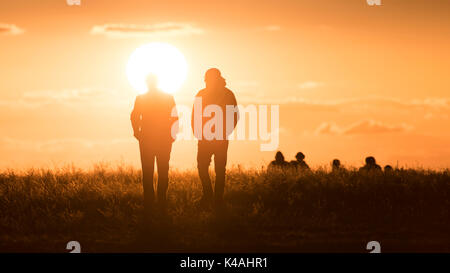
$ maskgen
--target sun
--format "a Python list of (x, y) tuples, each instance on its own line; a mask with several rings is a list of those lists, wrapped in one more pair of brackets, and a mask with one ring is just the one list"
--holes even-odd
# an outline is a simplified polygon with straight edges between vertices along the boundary
[(136, 49), (131, 55), (128, 62), (126, 70), (128, 79), (133, 88), (137, 90), (141, 94), (147, 92), (146, 77), (150, 74), (155, 74), (158, 78), (159, 84), (159, 88), (166, 93), (175, 93), (182, 85), (186, 78), (187, 72), (187, 64), (184, 56), (175, 46), (165, 43), (155, 43), (146, 44)]

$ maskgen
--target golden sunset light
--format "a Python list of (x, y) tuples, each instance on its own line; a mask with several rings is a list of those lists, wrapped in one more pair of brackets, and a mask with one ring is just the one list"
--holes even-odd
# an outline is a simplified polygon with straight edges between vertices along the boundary
[[(53, 0), (0, 0), (0, 252), (147, 253), (151, 262), (171, 264), (162, 271), (149, 266), (151, 272), (272, 272), (298, 272), (305, 268), (293, 262), (308, 260), (298, 253), (450, 252), (450, 0)], [(290, 264), (295, 270), (278, 269), (281, 264)], [(337, 262), (319, 260), (314, 267)], [(225, 253), (241, 253), (230, 258)]]
[(187, 71), (187, 63), (182, 53), (172, 45), (164, 43), (150, 43), (137, 48), (130, 56), (127, 66), (127, 76), (130, 83), (139, 93), (145, 93), (147, 89), (145, 78), (150, 74), (153, 74), (157, 76), (159, 80), (159, 88), (168, 93), (175, 93), (181, 86), (186, 79)]
[[(448, 95), (450, 84), (446, 71), (450, 62), (448, 31), (449, 23), (447, 18), (438, 19), (449, 3), (423, 4), (419, 1), (409, 1), (408, 5), (390, 1), (379, 7), (366, 5), (365, 0), (339, 1), (229, 1), (223, 4), (194, 1), (188, 6), (182, 1), (127, 1), (86, 0), (79, 5), (67, 5), (64, 0), (53, 0), (32, 4), (28, 0), (2, 1), (0, 25), (1, 62), (0, 111), (4, 119), (0, 125), (0, 152), (8, 158), (0, 163), (3, 168), (60, 166), (69, 162), (85, 167), (96, 161), (116, 162), (121, 160), (139, 167), (139, 157), (129, 133), (129, 122), (125, 112), (130, 111), (135, 94), (146, 92), (145, 73), (155, 73), (160, 79), (161, 89), (174, 95), (178, 104), (191, 107), (195, 93), (203, 87), (203, 73), (210, 67), (220, 67), (230, 89), (238, 95), (238, 103), (244, 106), (263, 103), (280, 105), (280, 149), (292, 158), (299, 149), (305, 153), (309, 162), (316, 167), (328, 165), (332, 157), (339, 157), (346, 165), (356, 166), (363, 163), (364, 155), (373, 154), (385, 164), (440, 169), (450, 165), (449, 125), (450, 111)], [(265, 165), (273, 159), (273, 152), (259, 152), (259, 143), (243, 140), (230, 145), (229, 164)], [(183, 159), (195, 160), (194, 142), (176, 141), (171, 166), (184, 169), (192, 167)]]

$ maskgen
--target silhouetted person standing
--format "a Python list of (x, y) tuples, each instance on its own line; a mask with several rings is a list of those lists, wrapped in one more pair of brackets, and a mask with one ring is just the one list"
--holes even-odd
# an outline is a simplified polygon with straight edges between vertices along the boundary
[[(234, 129), (238, 121), (239, 117), (238, 111), (227, 115), (227, 106), (237, 108), (237, 102), (233, 92), (226, 87), (226, 82), (217, 68), (211, 68), (205, 72), (204, 80), (207, 87), (198, 92), (195, 98), (194, 107), (191, 118), (191, 123), (194, 134), (198, 140), (197, 166), (199, 175), (203, 189), (203, 195), (200, 204), (204, 206), (209, 206), (214, 201), (217, 208), (223, 206), (223, 198), (225, 183), (227, 157), (227, 153), (229, 142), (228, 137)], [(219, 137), (216, 136), (212, 138), (204, 132), (205, 124), (210, 123), (213, 118), (220, 118), (211, 112), (211, 116), (204, 116), (204, 110), (208, 107), (217, 107), (221, 109), (222, 113), (222, 121), (216, 125), (213, 132), (218, 132)], [(214, 164), (216, 176), (214, 194), (213, 192), (211, 179), (208, 172), (212, 156), (214, 156)], [(196, 109), (196, 104), (201, 98), (201, 105), (200, 109)], [(227, 128), (227, 123), (230, 123), (232, 128)], [(223, 128), (216, 128), (221, 125)]]
[(368, 156), (370, 157), (366, 157), (365, 161), (366, 163), (364, 166), (359, 169), (359, 171), (382, 171), (381, 167), (377, 164), (375, 158), (372, 156)]
[(275, 156), (275, 160), (274, 160), (269, 164), (268, 169), (270, 171), (277, 170), (281, 170), (286, 168), (289, 167), (289, 164), (285, 159), (284, 155), (279, 151), (278, 151)]
[(334, 159), (332, 162), (332, 171), (334, 172), (342, 170), (341, 163), (339, 159)]
[(144, 208), (147, 216), (155, 200), (155, 195), (153, 183), (154, 165), (156, 160), (158, 174), (157, 199), (159, 207), (164, 210), (166, 206), (166, 194), (168, 186), (168, 176), (170, 155), (173, 142), (178, 131), (178, 118), (175, 111), (174, 117), (172, 117), (172, 111), (176, 105), (173, 96), (166, 93), (158, 89), (157, 84), (158, 80), (155, 76), (151, 75), (147, 78), (148, 92), (142, 95), (137, 96), (131, 116), (131, 121), (135, 137), (139, 141), (143, 178), (144, 202)]
[(296, 161), (292, 161), (290, 162), (291, 166), (292, 166), (299, 170), (308, 170), (310, 169), (308, 165), (304, 160), (305, 159), (305, 155), (301, 152), (298, 152), (296, 155)]

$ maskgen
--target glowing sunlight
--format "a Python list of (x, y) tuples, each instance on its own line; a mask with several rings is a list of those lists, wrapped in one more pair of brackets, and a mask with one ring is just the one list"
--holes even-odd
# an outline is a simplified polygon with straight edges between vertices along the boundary
[(186, 79), (187, 71), (187, 64), (184, 55), (175, 47), (166, 43), (149, 43), (138, 48), (131, 54), (127, 66), (126, 71), (128, 79), (133, 88), (137, 90), (140, 93), (145, 93), (147, 89), (145, 80), (147, 75), (154, 74), (158, 77), (159, 83), (159, 88), (165, 92), (170, 93), (175, 93), (181, 86)]

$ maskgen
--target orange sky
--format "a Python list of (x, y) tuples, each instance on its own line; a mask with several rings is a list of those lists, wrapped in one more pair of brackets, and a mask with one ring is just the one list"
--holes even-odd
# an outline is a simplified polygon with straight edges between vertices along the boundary
[[(333, 158), (340, 158), (345, 165), (360, 165), (366, 155), (374, 155), (381, 164), (441, 168), (450, 166), (450, 52), (450, 1), (404, 1), (384, 0), (382, 6), (368, 6), (365, 0), (339, 1), (335, 0), (229, 1), (123, 1), (81, 0), (81, 6), (68, 6), (65, 0), (0, 0), (0, 155), (0, 168), (49, 167), (70, 163), (85, 167), (100, 161), (131, 163), (137, 165), (139, 161), (137, 144), (132, 137), (129, 115), (135, 95), (126, 78), (125, 69), (128, 58), (134, 49), (145, 43), (159, 41), (174, 44), (185, 56), (189, 66), (187, 81), (175, 95), (177, 103), (191, 105), (195, 93), (204, 86), (202, 79), (204, 71), (212, 65), (220, 68), (239, 103), (244, 105), (262, 103), (280, 105), (280, 148), (290, 160), (298, 150), (305, 152), (307, 162), (314, 166), (328, 165)], [(236, 141), (230, 145), (229, 165), (258, 166), (265, 164), (273, 157), (274, 152), (260, 152), (258, 142)], [(172, 166), (182, 168), (195, 168), (195, 141), (178, 141), (173, 148)], [(92, 33), (93, 27), (101, 28), (111, 24), (121, 26), (122, 31), (115, 33), (108, 31)], [(151, 25), (173, 25), (172, 32), (152, 30)], [(138, 35), (132, 29), (149, 27)]]

